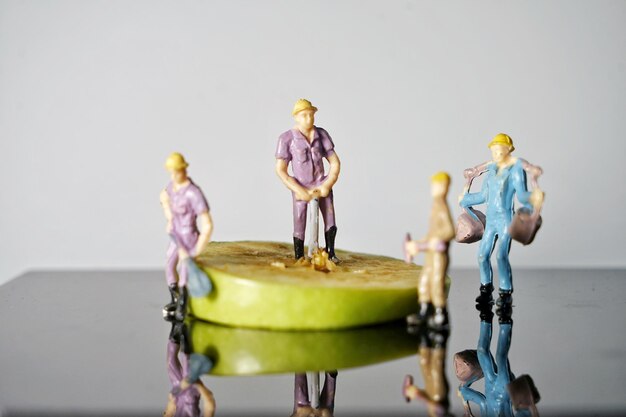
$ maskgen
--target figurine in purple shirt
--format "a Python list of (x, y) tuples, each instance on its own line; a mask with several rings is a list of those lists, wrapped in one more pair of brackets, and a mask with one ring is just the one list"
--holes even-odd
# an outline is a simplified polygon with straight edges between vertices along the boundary
[(189, 256), (193, 257), (199, 254), (209, 242), (213, 227), (208, 204), (201, 190), (187, 175), (188, 164), (180, 153), (174, 152), (167, 158), (165, 166), (171, 175), (171, 181), (161, 193), (160, 198), (167, 222), (167, 233), (173, 236), (175, 241), (171, 242), (167, 252), (166, 277), (171, 296), (171, 302), (164, 307), (163, 313), (166, 318), (180, 310), (178, 316), (182, 316), (186, 307), (187, 293), (186, 287), (187, 281), (187, 272), (184, 262), (178, 262)]
[[(324, 221), (326, 250), (331, 260), (337, 261), (334, 248), (337, 229), (335, 222), (335, 217), (332, 188), (337, 181), (340, 171), (340, 160), (334, 149), (333, 141), (327, 131), (314, 125), (314, 116), (317, 109), (307, 99), (300, 99), (296, 103), (292, 112), (295, 122), (295, 126), (279, 136), (276, 152), (276, 173), (288, 189), (292, 191), (294, 227), (293, 235), (295, 259), (304, 258), (304, 238), (306, 226), (307, 203), (313, 199), (318, 199), (321, 213)], [(324, 157), (328, 160), (330, 167), (327, 175), (324, 171)], [(288, 167), (291, 162), (293, 175), (289, 174)]]
[[(188, 352), (188, 342), (186, 342), (186, 329), (184, 324), (178, 322), (173, 325), (167, 347), (167, 358), (168, 374), (172, 387), (168, 395), (168, 402), (163, 417), (214, 417), (216, 405), (213, 393), (206, 387), (200, 378), (201, 374), (208, 372), (212, 366), (212, 362), (198, 354)], [(202, 412), (200, 405), (201, 399), (204, 404)]]

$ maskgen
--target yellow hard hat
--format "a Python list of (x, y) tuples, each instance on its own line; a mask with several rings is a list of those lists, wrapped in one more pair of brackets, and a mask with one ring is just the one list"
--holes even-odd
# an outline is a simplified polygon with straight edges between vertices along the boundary
[(313, 110), (315, 113), (318, 109), (314, 107), (310, 101), (302, 98), (297, 101), (294, 106), (292, 113), (294, 116), (298, 113), (304, 110)]
[(183, 155), (177, 152), (172, 152), (168, 157), (165, 163), (166, 169), (171, 170), (180, 170), (188, 167), (188, 163), (184, 159)]
[(488, 145), (488, 149), (489, 148), (494, 145), (504, 145), (509, 146), (511, 152), (515, 150), (512, 139), (507, 135), (503, 133), (499, 133), (494, 137)]
[(450, 177), (448, 173), (442, 171), (435, 174), (431, 177), (431, 183), (442, 183), (449, 184), (450, 182)]

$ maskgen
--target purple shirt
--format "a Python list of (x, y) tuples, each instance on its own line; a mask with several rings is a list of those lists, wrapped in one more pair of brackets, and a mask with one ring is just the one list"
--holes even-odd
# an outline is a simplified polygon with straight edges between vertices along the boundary
[(331, 156), (334, 152), (334, 145), (330, 136), (324, 129), (318, 127), (314, 127), (314, 138), (310, 144), (301, 132), (295, 128), (285, 132), (279, 136), (275, 157), (292, 163), (293, 177), (303, 186), (308, 187), (319, 185), (325, 178), (323, 158)]
[(208, 204), (200, 188), (189, 179), (189, 184), (175, 192), (171, 181), (167, 186), (166, 190), (170, 200), (169, 204), (173, 216), (172, 223), (174, 231), (182, 235), (197, 232), (196, 220), (197, 216), (204, 212), (208, 212), (209, 208)]

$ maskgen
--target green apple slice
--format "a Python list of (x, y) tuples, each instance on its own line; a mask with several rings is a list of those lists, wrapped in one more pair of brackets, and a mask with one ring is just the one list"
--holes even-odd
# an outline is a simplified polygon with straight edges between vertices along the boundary
[(189, 334), (193, 353), (207, 356), (215, 365), (208, 374), (224, 376), (269, 374), (335, 370), (370, 365), (417, 354), (419, 341), (418, 336), (409, 334), (404, 323), (400, 322), (370, 327), (337, 331), (321, 331), (303, 332), (275, 331), (226, 327), (192, 319), (189, 323)]
[(286, 243), (243, 241), (239, 242), (211, 242), (206, 249), (197, 259), (212, 281), (214, 289), (207, 297), (191, 298), (190, 307), (192, 315), (201, 319), (230, 326), (294, 330), (337, 329), (368, 325), (389, 321), (405, 316), (417, 310), (417, 282), (421, 267), (392, 258), (341, 251), (336, 252), (341, 261), (333, 272), (327, 273), (313, 270), (310, 266), (297, 265), (293, 258), (292, 245)]

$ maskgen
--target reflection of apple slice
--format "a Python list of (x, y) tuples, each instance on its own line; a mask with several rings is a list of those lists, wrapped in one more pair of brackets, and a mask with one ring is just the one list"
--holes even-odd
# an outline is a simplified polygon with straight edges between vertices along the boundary
[(399, 322), (371, 327), (338, 331), (297, 332), (234, 328), (221, 326), (192, 319), (189, 327), (192, 352), (205, 355), (213, 360), (214, 366), (210, 373), (214, 375), (250, 375), (332, 370), (348, 368), (378, 363), (416, 354), (418, 350), (418, 337), (408, 334), (405, 323)]
[(416, 289), (420, 267), (393, 258), (340, 251), (336, 252), (341, 261), (334, 272), (328, 273), (313, 270), (310, 266), (295, 264), (292, 253), (292, 244), (265, 242), (212, 242), (198, 258), (199, 264), (208, 274), (214, 285), (214, 291), (206, 297), (191, 299), (191, 312), (196, 317), (214, 322), (233, 326), (278, 329), (322, 329), (345, 328), (379, 323), (403, 317), (417, 310)]

